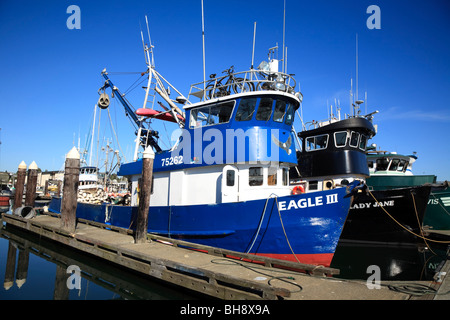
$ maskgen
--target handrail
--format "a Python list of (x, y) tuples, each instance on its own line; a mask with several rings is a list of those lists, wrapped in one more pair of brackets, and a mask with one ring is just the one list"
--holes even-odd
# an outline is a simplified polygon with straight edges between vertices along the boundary
[[(269, 90), (285, 92), (293, 94), (295, 93), (296, 82), (292, 75), (279, 72), (274, 72), (251, 69), (251, 70), (232, 73), (225, 76), (221, 76), (197, 83), (191, 85), (190, 91), (188, 97), (188, 101), (192, 95), (203, 101), (234, 93), (231, 86), (239, 93), (246, 92), (244, 89), (250, 87), (254, 91), (269, 91)], [(243, 79), (243, 81), (227, 83), (230, 77)], [(249, 84), (246, 88), (245, 84)], [(208, 89), (204, 89), (208, 87), (211, 87)]]

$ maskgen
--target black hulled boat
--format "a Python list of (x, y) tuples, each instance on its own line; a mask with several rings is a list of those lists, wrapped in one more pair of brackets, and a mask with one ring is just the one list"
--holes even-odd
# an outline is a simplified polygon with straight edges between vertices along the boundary
[[(375, 135), (375, 129), (372, 123), (373, 113), (363, 117), (355, 116), (342, 120), (336, 119), (314, 124), (315, 128), (297, 133), (302, 142), (302, 150), (297, 152), (298, 166), (291, 170), (291, 177), (294, 177), (293, 182), (302, 186), (305, 190), (315, 188), (319, 190), (347, 184), (355, 180), (359, 180), (364, 183), (369, 176), (366, 153), (367, 141)], [(417, 242), (425, 211), (431, 189), (431, 185), (426, 185), (397, 189), (371, 191), (364, 185), (358, 192), (353, 194), (352, 204), (341, 235), (340, 241), (395, 243), (404, 243)]]

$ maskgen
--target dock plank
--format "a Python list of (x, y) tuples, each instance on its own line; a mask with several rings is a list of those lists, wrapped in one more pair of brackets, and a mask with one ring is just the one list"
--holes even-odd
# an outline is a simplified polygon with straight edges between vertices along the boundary
[(410, 298), (407, 294), (391, 291), (385, 287), (371, 290), (367, 288), (364, 281), (350, 281), (337, 279), (329, 277), (320, 277), (294, 271), (269, 267), (263, 265), (206, 253), (173, 245), (162, 242), (154, 240), (135, 245), (133, 236), (127, 232), (120, 232), (86, 224), (78, 223), (74, 234), (64, 232), (60, 227), (60, 219), (54, 216), (46, 215), (41, 215), (29, 220), (7, 214), (2, 217), (4, 222), (43, 236), (87, 253), (92, 254), (130, 269), (159, 279), (163, 281), (221, 299), (285, 299), (289, 300), (310, 299), (330, 299), (334, 300), (343, 299), (384, 299), (393, 300)]

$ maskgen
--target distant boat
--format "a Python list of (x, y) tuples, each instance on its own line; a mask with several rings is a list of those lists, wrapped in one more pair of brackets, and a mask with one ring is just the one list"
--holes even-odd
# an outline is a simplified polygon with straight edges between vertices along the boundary
[(0, 213), (6, 212), (9, 211), (10, 207), (10, 201), (13, 197), (13, 193), (9, 187), (8, 185), (9, 179), (10, 177), (8, 173), (4, 172), (4, 173), (0, 172)]
[(427, 204), (423, 220), (423, 228), (430, 230), (450, 230), (450, 189), (447, 181), (436, 185), (437, 177), (434, 175), (414, 175), (412, 169), (412, 165), (418, 158), (416, 154), (409, 155), (399, 154), (395, 152), (381, 151), (377, 151), (372, 148), (367, 153), (367, 159), (371, 177), (367, 179), (367, 185), (373, 190), (380, 190), (418, 186), (426, 184), (433, 184)]
[(0, 187), (0, 213), (2, 213), (6, 212), (10, 210), (10, 201), (13, 195), (12, 191), (11, 191), (7, 185), (3, 184), (1, 184)]

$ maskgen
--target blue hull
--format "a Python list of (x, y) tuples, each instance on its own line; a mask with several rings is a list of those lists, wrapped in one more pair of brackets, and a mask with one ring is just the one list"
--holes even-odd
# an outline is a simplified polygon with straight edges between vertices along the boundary
[[(339, 188), (334, 190), (241, 202), (204, 205), (149, 207), (148, 232), (197, 243), (241, 252), (245, 252), (287, 260), (329, 266), (334, 253), (349, 210), (351, 197), (346, 197), (346, 188)], [(134, 229), (138, 208), (129, 206), (101, 205), (78, 203), (76, 215), (80, 218), (109, 224), (120, 227)], [(61, 198), (53, 198), (49, 207), (50, 211), (60, 213)]]

